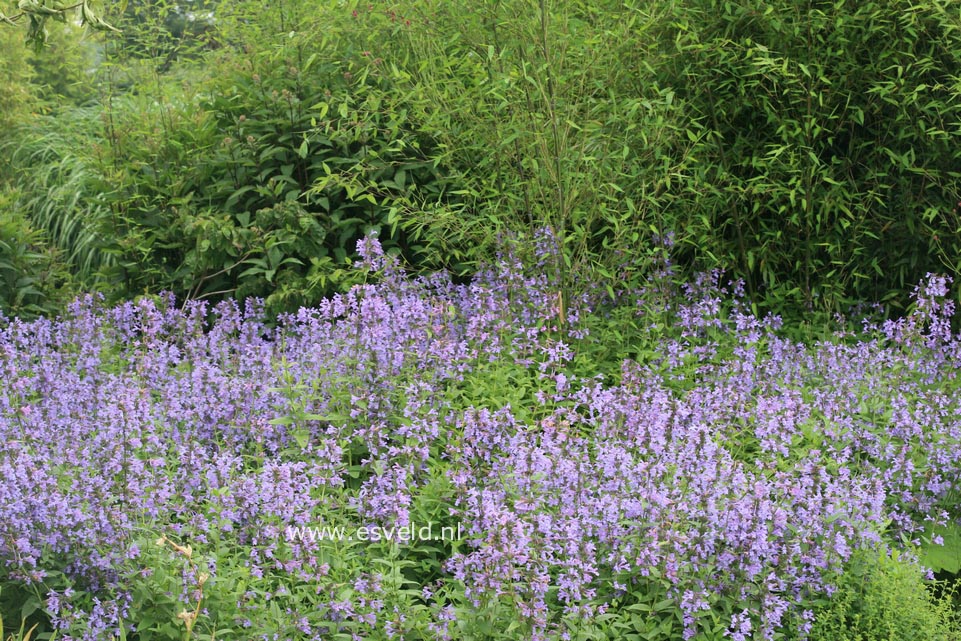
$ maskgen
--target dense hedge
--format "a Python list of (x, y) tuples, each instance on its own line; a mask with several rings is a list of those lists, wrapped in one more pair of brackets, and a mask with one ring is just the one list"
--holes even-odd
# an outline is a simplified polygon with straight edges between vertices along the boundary
[(903, 303), (904, 290), (929, 270), (956, 273), (961, 269), (961, 228), (956, 207), (961, 191), (961, 146), (957, 145), (961, 130), (961, 30), (955, 6), (942, 0), (845, 2), (735, 2), (715, 0), (690, 0), (676, 4), (668, 19), (660, 21), (662, 47), (669, 51), (655, 75), (685, 100), (689, 134), (696, 139), (697, 168), (685, 178), (677, 218), (694, 263), (727, 265), (770, 299), (830, 308), (855, 301), (894, 298)]
[[(759, 307), (784, 312), (835, 311), (861, 301), (887, 301), (895, 311), (905, 304), (910, 286), (928, 272), (961, 272), (961, 220), (958, 215), (961, 120), (961, 27), (946, 0), (809, 3), (700, 0), (666, 3), (508, 1), (480, 6), (457, 0), (445, 3), (235, 3), (217, 9), (217, 21), (170, 37), (159, 14), (153, 46), (148, 14), (126, 28), (137, 37), (109, 40), (87, 90), (76, 89), (51, 108), (50, 121), (22, 119), (8, 131), (20, 208), (72, 261), (80, 282), (121, 296), (166, 288), (188, 297), (265, 296), (275, 312), (311, 301), (351, 283), (346, 267), (353, 244), (367, 229), (378, 229), (386, 246), (404, 252), (413, 264), (470, 273), (505, 233), (531, 239), (538, 228), (549, 227), (556, 247), (549, 265), (563, 304), (579, 295), (572, 283), (585, 281), (611, 293), (643, 275), (653, 237), (673, 237), (675, 258), (689, 273), (720, 267), (743, 279)], [(101, 98), (96, 118), (76, 105), (96, 94)], [(142, 55), (152, 48), (170, 53), (158, 61)]]

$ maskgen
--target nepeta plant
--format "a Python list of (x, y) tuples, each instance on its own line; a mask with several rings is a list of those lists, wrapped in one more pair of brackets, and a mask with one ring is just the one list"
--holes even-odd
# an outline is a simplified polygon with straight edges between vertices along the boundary
[[(955, 519), (961, 456), (958, 399), (951, 392), (961, 352), (961, 340), (950, 333), (946, 281), (934, 276), (919, 288), (912, 316), (850, 336), (804, 346), (779, 335), (780, 319), (754, 317), (715, 273), (680, 288), (668, 282), (618, 294), (638, 323), (661, 336), (624, 362), (619, 377), (593, 378), (583, 355), (593, 353), (589, 299), (564, 309), (551, 278), (509, 255), (460, 286), (441, 274), (410, 278), (373, 238), (360, 243), (360, 285), (266, 326), (259, 302), (175, 305), (171, 297), (146, 298), (109, 308), (93, 296), (77, 300), (63, 318), (5, 322), (0, 330), (0, 583), (40, 609), (31, 613), (68, 639), (108, 639), (123, 632), (144, 638), (329, 638), (613, 638), (633, 632), (655, 638), (769, 638), (786, 629), (803, 635), (815, 619), (814, 608), (859, 550), (882, 549), (892, 541), (920, 539)], [(400, 529), (427, 521), (462, 531), (463, 539), (408, 542), (355, 537), (360, 528)], [(318, 537), (316, 526), (341, 528), (341, 538)]]

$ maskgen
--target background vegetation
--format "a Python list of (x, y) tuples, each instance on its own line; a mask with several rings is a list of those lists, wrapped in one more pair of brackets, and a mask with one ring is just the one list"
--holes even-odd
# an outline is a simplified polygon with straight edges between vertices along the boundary
[[(28, 55), (16, 42), (25, 30), (4, 29), (3, 88), (6, 212), (26, 219), (82, 289), (98, 288), (116, 298), (167, 288), (182, 297), (263, 296), (274, 312), (308, 303), (350, 284), (344, 268), (356, 240), (371, 228), (417, 268), (447, 267), (468, 275), (505, 234), (529, 239), (545, 226), (556, 244), (553, 268), (563, 299), (571, 298), (575, 272), (611, 292), (629, 277), (629, 257), (662, 236), (674, 238), (673, 257), (688, 275), (718, 267), (743, 280), (759, 308), (790, 314), (843, 310), (868, 299), (903, 310), (910, 289), (925, 273), (961, 271), (959, 163), (961, 31), (950, 2), (771, 2), (700, 0), (661, 3), (544, 1), (309, 3), (288, 0), (282, 3), (129, 3), (105, 6), (103, 15), (124, 32), (100, 39), (53, 21), (47, 48)], [(23, 301), (39, 295), (53, 311), (62, 299), (50, 291), (27, 295), (14, 286), (3, 295), (5, 310), (26, 311)], [(38, 236), (25, 235), (12, 243), (37, 248)]]

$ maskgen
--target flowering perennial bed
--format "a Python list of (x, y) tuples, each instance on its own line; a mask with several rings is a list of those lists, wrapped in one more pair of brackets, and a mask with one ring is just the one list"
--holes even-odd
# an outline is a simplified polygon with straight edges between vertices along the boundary
[[(832, 579), (856, 549), (916, 538), (953, 518), (961, 469), (961, 406), (956, 391), (961, 342), (950, 334), (945, 281), (934, 277), (918, 291), (916, 310), (905, 319), (870, 328), (862, 341), (841, 334), (807, 347), (779, 337), (777, 319), (758, 320), (730, 301), (710, 280), (682, 291), (667, 307), (640, 294), (639, 336), (663, 334), (612, 378), (590, 373), (591, 316), (571, 314), (560, 329), (553, 288), (509, 261), (461, 286), (439, 276), (407, 279), (371, 239), (361, 249), (375, 282), (266, 326), (256, 306), (142, 300), (107, 309), (91, 297), (76, 302), (65, 319), (0, 323), (0, 595), (20, 597), (26, 614), (44, 612), (63, 639), (159, 638), (475, 638), (615, 638), (629, 630), (643, 638), (771, 638), (781, 628), (801, 635), (811, 624), (813, 599), (831, 591)], [(292, 527), (393, 528), (428, 523), (461, 531), (461, 540), (369, 541), (291, 535)]]

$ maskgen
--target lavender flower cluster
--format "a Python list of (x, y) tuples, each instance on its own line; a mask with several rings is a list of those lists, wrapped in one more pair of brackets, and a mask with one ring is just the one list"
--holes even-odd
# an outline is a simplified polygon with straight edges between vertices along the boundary
[[(231, 596), (230, 619), (250, 638), (274, 638), (278, 617), (288, 622), (287, 638), (324, 638), (336, 630), (359, 637), (401, 638), (416, 629), (435, 638), (457, 638), (471, 617), (495, 608), (508, 612), (528, 639), (563, 638), (646, 591), (660, 591), (680, 614), (685, 639), (694, 637), (712, 612), (727, 611), (723, 626), (732, 639), (771, 638), (782, 625), (810, 626), (809, 598), (832, 591), (830, 578), (858, 548), (882, 545), (893, 534), (919, 538), (929, 526), (958, 516), (947, 511), (961, 481), (961, 404), (952, 392), (961, 355), (961, 339), (951, 334), (946, 280), (933, 277), (917, 291), (915, 312), (900, 321), (866, 328), (867, 340), (842, 335), (807, 346), (780, 337), (777, 319), (757, 319), (738, 305), (713, 276), (678, 293), (669, 305), (648, 305), (640, 321), (673, 328), (651, 359), (625, 362), (618, 382), (603, 381), (574, 368), (591, 313), (584, 303), (562, 312), (551, 279), (508, 258), (461, 286), (440, 275), (409, 279), (373, 238), (359, 247), (373, 281), (267, 326), (256, 302), (176, 305), (170, 298), (146, 299), (107, 309), (93, 296), (78, 300), (63, 319), (0, 322), (0, 580), (41, 590), (52, 622), (65, 639), (113, 639), (120, 624), (136, 630), (132, 577), (151, 577), (144, 546), (159, 536), (215, 552), (185, 568), (179, 598), (189, 618), (216, 618), (214, 593)], [(427, 495), (439, 494), (445, 517), (467, 525), (468, 541), (444, 552), (443, 571), (412, 598), (409, 581), (384, 571), (377, 550), (284, 535), (285, 527), (325, 524), (407, 526)], [(539, 386), (522, 408), (490, 397), (485, 405), (464, 401), (492, 367), (514, 368)], [(243, 568), (244, 588), (227, 585), (227, 566)]]

